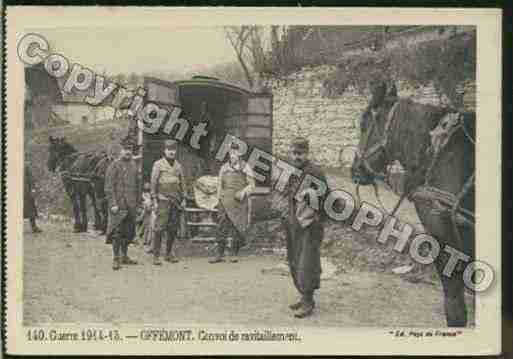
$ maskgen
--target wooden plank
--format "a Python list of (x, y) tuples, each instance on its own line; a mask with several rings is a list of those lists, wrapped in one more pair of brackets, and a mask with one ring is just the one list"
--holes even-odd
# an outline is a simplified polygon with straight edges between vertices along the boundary
[(187, 226), (206, 227), (217, 227), (218, 225), (217, 223), (209, 222), (187, 222)]
[(145, 80), (145, 84), (147, 92), (146, 96), (148, 101), (156, 102), (160, 104), (165, 104), (177, 106), (179, 105), (178, 100), (178, 87), (174, 83), (162, 81), (162, 80), (146, 78)]
[(272, 120), (270, 115), (250, 114), (247, 115), (248, 126), (254, 127), (265, 127), (270, 128), (271, 126), (271, 120)]
[(188, 240), (195, 242), (214, 242), (216, 241), (216, 237), (202, 237), (196, 236), (191, 238)]
[(272, 96), (270, 95), (257, 95), (254, 97), (250, 97), (248, 100), (248, 112), (251, 113), (257, 113), (270, 114), (272, 111)]
[(194, 213), (203, 212), (218, 212), (218, 210), (216, 209), (197, 208), (194, 208), (190, 207), (185, 209), (186, 212), (196, 212)]
[(272, 131), (269, 127), (259, 127), (248, 125), (248, 126), (245, 138), (266, 138), (271, 139)]
[(269, 187), (265, 187), (257, 186), (251, 191), (250, 196), (261, 195), (271, 194), (270, 193), (271, 191)]

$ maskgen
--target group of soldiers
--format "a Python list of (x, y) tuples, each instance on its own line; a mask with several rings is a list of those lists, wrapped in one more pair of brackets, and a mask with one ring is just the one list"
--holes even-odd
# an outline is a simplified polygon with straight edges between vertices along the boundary
[[(180, 211), (184, 210), (187, 204), (186, 186), (182, 166), (176, 158), (178, 142), (170, 139), (163, 142), (163, 156), (153, 164), (150, 185), (150, 206), (155, 216), (151, 226), (153, 265), (161, 265), (160, 256), (163, 236), (167, 237), (164, 260), (173, 263), (179, 262), (172, 249), (178, 234), (180, 223)], [(107, 231), (107, 241), (113, 244), (113, 270), (119, 270), (123, 264), (138, 264), (135, 260), (128, 256), (128, 246), (135, 236), (137, 212), (139, 202), (138, 197), (139, 182), (136, 165), (132, 157), (132, 144), (124, 140), (118, 159), (112, 163), (106, 173), (105, 190), (109, 211), (109, 219)], [(250, 168), (241, 161), (238, 145), (233, 144), (230, 153), (230, 160), (221, 167), (217, 195), (220, 200), (218, 207), (217, 254), (208, 261), (212, 263), (219, 263), (225, 261), (224, 254), (228, 238), (231, 238), (231, 262), (238, 262), (237, 255), (243, 239), (243, 230), (239, 225), (247, 216), (247, 207), (245, 199), (254, 187), (254, 180)], [(226, 206), (237, 207), (236, 216), (229, 217), (225, 210)]]
[[(320, 260), (320, 245), (323, 238), (323, 224), (325, 217), (322, 211), (314, 211), (296, 196), (304, 176), (311, 175), (326, 183), (326, 178), (321, 169), (311, 163), (308, 158), (309, 144), (307, 139), (300, 137), (294, 139), (291, 145), (291, 158), (294, 166), (302, 171), (302, 177), (291, 177), (285, 191), (288, 201), (288, 210), (282, 214), (282, 220), (287, 236), (287, 257), (293, 282), (300, 295), (299, 301), (289, 306), (295, 317), (303, 318), (311, 315), (315, 306), (314, 293), (320, 286), (321, 265)], [(133, 157), (133, 144), (126, 140), (121, 143), (120, 155), (109, 167), (106, 174), (105, 185), (106, 198), (108, 202), (109, 216), (107, 231), (107, 242), (112, 243), (113, 255), (112, 270), (118, 270), (125, 265), (134, 265), (138, 262), (128, 256), (128, 249), (136, 234), (136, 222), (138, 207), (140, 203), (138, 167)], [(154, 265), (161, 265), (160, 257), (162, 241), (162, 235), (166, 236), (165, 260), (172, 263), (179, 261), (173, 254), (173, 246), (178, 233), (179, 223), (179, 212), (186, 207), (186, 189), (182, 165), (176, 160), (178, 142), (170, 139), (163, 142), (163, 156), (153, 164), (151, 176), (150, 191), (152, 209), (155, 216), (152, 230), (153, 242), (152, 252)], [(218, 180), (218, 224), (216, 236), (217, 246), (217, 254), (208, 261), (213, 264), (224, 262), (228, 238), (232, 238), (230, 262), (238, 261), (237, 255), (241, 246), (245, 239), (247, 215), (247, 198), (255, 186), (254, 174), (249, 166), (241, 158), (238, 143), (232, 143), (229, 153), (229, 160), (220, 168)], [(30, 194), (31, 188), (26, 186), (25, 191), (25, 214), (34, 208)], [(30, 214), (31, 223), (35, 232), (40, 231), (35, 222), (35, 216)], [(323, 198), (320, 198), (320, 208), (323, 208)]]
[[(132, 265), (138, 263), (128, 256), (128, 248), (136, 234), (136, 222), (139, 203), (139, 179), (137, 166), (133, 158), (132, 150), (133, 146), (130, 141), (125, 140), (121, 144), (120, 156), (108, 167), (105, 180), (105, 191), (108, 204), (109, 216), (107, 231), (107, 242), (112, 243), (113, 251), (113, 270), (119, 270), (124, 265)], [(152, 169), (150, 189), (151, 197), (151, 204), (156, 217), (153, 227), (153, 264), (161, 266), (160, 255), (163, 234), (167, 236), (165, 260), (172, 262), (178, 261), (172, 256), (172, 247), (177, 235), (179, 210), (185, 207), (185, 186), (182, 165), (176, 160), (177, 142), (173, 140), (165, 140), (163, 151), (163, 157), (155, 162)]]

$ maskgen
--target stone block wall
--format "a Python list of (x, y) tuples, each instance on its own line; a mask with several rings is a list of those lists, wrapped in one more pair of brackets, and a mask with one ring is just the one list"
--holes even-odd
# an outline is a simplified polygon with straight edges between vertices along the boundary
[[(368, 104), (369, 93), (360, 93), (350, 86), (339, 98), (329, 98), (324, 95), (323, 81), (336, 69), (330, 66), (320, 66), (312, 68), (305, 68), (283, 79), (270, 79), (269, 83), (274, 97), (273, 119), (273, 150), (275, 155), (288, 157), (289, 145), (293, 137), (299, 135), (309, 138), (311, 146), (311, 158), (315, 163), (327, 167), (341, 167), (339, 156), (342, 147), (349, 145), (357, 145), (359, 136), (359, 119), (362, 112)], [(440, 96), (433, 86), (416, 87), (404, 81), (398, 80), (396, 84), (400, 98), (410, 98), (417, 102), (438, 105), (449, 105), (446, 96)], [(469, 110), (475, 109), (475, 83), (464, 83), (458, 89), (462, 97), (463, 107)]]

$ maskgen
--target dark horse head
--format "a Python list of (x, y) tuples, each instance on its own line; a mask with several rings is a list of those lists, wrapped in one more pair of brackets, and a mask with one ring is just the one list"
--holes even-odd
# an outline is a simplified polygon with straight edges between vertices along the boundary
[(391, 106), (397, 99), (397, 93), (395, 85), (388, 86), (386, 82), (382, 80), (370, 84), (371, 98), (369, 105), (362, 115), (360, 121), (360, 139), (357, 153), (354, 159), (351, 170), (353, 182), (363, 185), (369, 185), (374, 183), (377, 178), (381, 176), (387, 165), (389, 160), (385, 154), (387, 113)]
[(49, 156), (47, 164), (49, 171), (53, 172), (59, 167), (60, 167), (67, 157), (71, 154), (75, 153), (76, 149), (72, 145), (68, 143), (64, 137), (61, 138), (49, 136)]

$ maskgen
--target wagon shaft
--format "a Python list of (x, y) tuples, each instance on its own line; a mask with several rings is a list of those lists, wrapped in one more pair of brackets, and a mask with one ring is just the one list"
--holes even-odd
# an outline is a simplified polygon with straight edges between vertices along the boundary
[[(418, 201), (431, 203), (436, 211), (440, 213), (446, 213), (450, 216), (451, 211), (457, 203), (457, 197), (453, 194), (430, 187), (421, 187), (410, 196), (413, 201)], [(475, 223), (475, 217), (474, 213), (460, 206), (457, 210), (455, 219), (458, 224), (474, 227)]]

